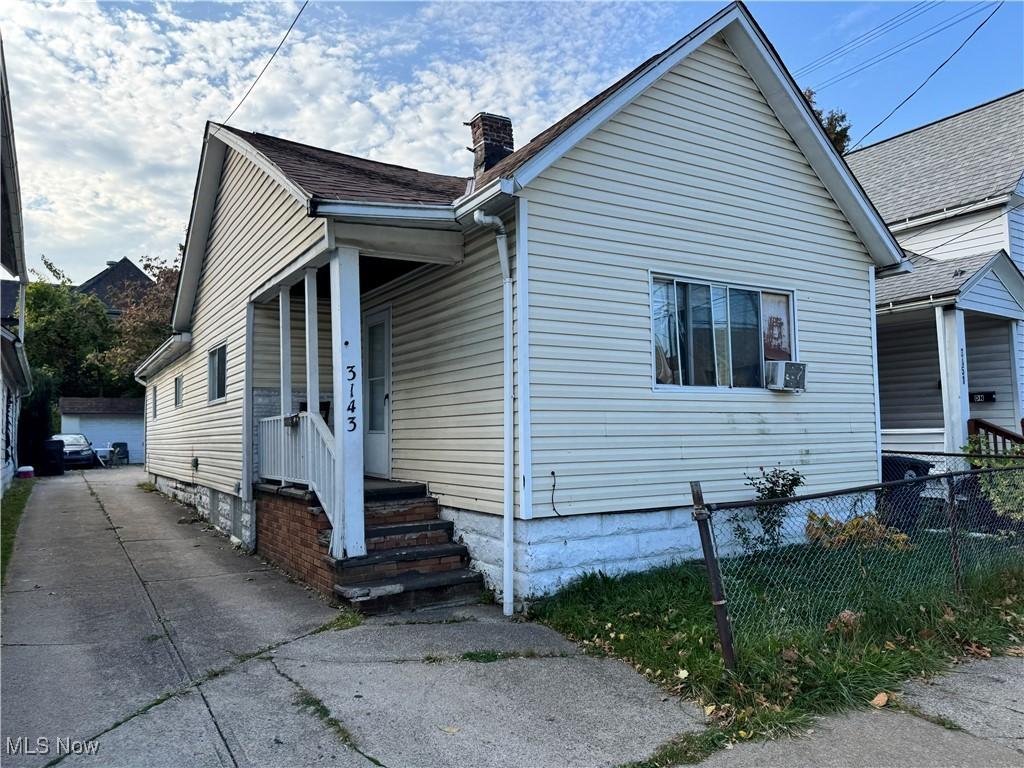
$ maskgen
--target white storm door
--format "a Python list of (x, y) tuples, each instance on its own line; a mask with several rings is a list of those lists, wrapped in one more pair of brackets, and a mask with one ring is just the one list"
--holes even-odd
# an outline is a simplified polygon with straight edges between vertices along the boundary
[(390, 308), (364, 315), (362, 325), (363, 333), (364, 407), (364, 474), (390, 479), (390, 397), (391, 375), (391, 321)]

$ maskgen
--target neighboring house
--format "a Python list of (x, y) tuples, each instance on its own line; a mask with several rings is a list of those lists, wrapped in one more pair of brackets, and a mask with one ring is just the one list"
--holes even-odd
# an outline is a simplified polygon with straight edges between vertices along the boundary
[(0, 38), (0, 208), (0, 262), (5, 270), (18, 280), (4, 280), (0, 297), (3, 317), (0, 326), (0, 360), (2, 364), (2, 385), (0, 389), (0, 406), (2, 410), (2, 441), (0, 447), (3, 463), (0, 475), (0, 486), (4, 491), (8, 487), (18, 465), (17, 435), (21, 401), (31, 390), (31, 375), (23, 343), (24, 333), (24, 291), (29, 279), (24, 249), (24, 237), (19, 178), (7, 77), (2, 40)]
[(80, 433), (85, 435), (95, 448), (110, 448), (113, 443), (127, 443), (129, 463), (144, 463), (144, 398), (62, 397), (59, 401), (60, 433)]
[[(146, 467), (160, 487), (194, 503), (220, 527), (323, 588), (359, 603), (467, 582), (466, 545), (474, 567), (506, 599), (543, 593), (588, 569), (621, 571), (699, 554), (688, 482), (701, 480), (709, 500), (750, 495), (744, 476), (766, 466), (800, 467), (811, 491), (874, 482), (880, 476), (872, 296), (876, 269), (905, 269), (902, 252), (814, 118), (798, 88), (743, 5), (734, 3), (514, 152), (510, 120), (481, 112), (470, 121), (475, 160), (472, 178), (438, 175), (354, 157), (221, 125), (207, 127), (173, 318), (174, 334), (136, 372), (147, 386)], [(766, 369), (788, 359), (806, 365), (806, 392), (766, 389)], [(318, 554), (294, 550), (307, 527), (325, 528), (335, 569), (323, 578)], [(270, 480), (312, 487), (327, 518), (311, 516), (311, 503), (265, 484)], [(410, 506), (398, 497), (425, 494), (431, 496)]]
[(153, 280), (129, 259), (125, 257), (118, 261), (107, 261), (105, 269), (77, 287), (79, 291), (96, 297), (103, 303), (109, 316), (117, 318), (130, 303), (139, 297), (153, 285)]
[(880, 280), (877, 287), (879, 351), (883, 447), (896, 450), (957, 451), (966, 443), (969, 431), (1020, 439), (1024, 409), (1024, 288), (1020, 271), (1024, 263), (1024, 93), (1020, 91), (848, 154), (846, 159), (904, 249), (913, 254), (914, 272)]

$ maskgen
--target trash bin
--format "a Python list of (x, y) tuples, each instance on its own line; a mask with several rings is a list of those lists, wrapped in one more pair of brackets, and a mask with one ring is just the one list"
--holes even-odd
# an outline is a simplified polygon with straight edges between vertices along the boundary
[[(909, 482), (885, 489), (882, 493), (882, 507), (885, 512), (885, 523), (890, 526), (908, 532), (915, 528), (921, 511), (922, 495), (927, 485), (927, 479), (916, 482)], [(909, 480), (916, 478), (926, 478), (934, 465), (932, 463), (916, 457), (895, 455), (882, 455), (882, 482)]]
[(45, 475), (63, 475), (65, 470), (64, 461), (64, 440), (44, 440), (43, 447), (43, 452), (40, 470), (40, 474)]
[(111, 446), (113, 461), (114, 464), (129, 464), (129, 453), (128, 444), (125, 442), (112, 442)]

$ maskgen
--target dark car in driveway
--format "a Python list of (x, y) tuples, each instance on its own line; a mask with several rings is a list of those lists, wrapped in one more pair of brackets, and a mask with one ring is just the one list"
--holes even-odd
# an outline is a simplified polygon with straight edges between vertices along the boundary
[(96, 462), (96, 455), (89, 440), (83, 434), (69, 433), (63, 433), (52, 435), (51, 440), (61, 440), (64, 444), (63, 454), (65, 467), (92, 467)]

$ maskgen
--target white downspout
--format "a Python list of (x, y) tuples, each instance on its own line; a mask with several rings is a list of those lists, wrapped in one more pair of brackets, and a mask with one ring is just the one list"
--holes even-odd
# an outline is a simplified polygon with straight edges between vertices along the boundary
[(512, 281), (508, 254), (507, 233), (500, 217), (488, 215), (477, 209), (474, 213), (475, 224), (494, 229), (503, 282), (502, 305), (503, 331), (503, 399), (504, 403), (503, 422), (503, 590), (503, 611), (506, 616), (512, 616), (514, 609), (513, 579), (514, 519), (514, 451), (513, 412)]

